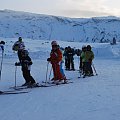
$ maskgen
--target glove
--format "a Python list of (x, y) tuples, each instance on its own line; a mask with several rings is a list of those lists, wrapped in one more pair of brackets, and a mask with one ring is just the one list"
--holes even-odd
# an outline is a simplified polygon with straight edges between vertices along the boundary
[(16, 62), (15, 65), (16, 66), (21, 66), (20, 62)]
[(33, 64), (31, 60), (28, 64), (28, 65), (32, 65)]
[(51, 61), (50, 58), (47, 58), (47, 61)]

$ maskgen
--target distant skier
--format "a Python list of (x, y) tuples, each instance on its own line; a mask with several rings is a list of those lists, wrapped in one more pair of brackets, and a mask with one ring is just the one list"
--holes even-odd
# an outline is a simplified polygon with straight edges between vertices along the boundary
[(113, 45), (116, 45), (116, 40), (114, 36), (113, 39)]
[[(3, 58), (4, 48), (5, 42), (4, 41), (0, 41), (0, 46), (2, 53), (1, 63), (0, 70), (0, 79), (1, 81), (1, 76), (2, 68)], [(0, 94), (4, 92), (0, 91)]]
[(19, 36), (18, 41), (16, 41), (12, 47), (12, 50), (17, 51), (18, 56), (20, 63), (21, 61), (21, 51), (24, 50), (25, 50), (25, 46), (23, 40), (22, 42), (22, 37), (20, 37)]
[(29, 54), (27, 50), (22, 50), (21, 53), (21, 62), (17, 62), (16, 61), (15, 66), (22, 66), (22, 73), (25, 80), (25, 83), (21, 86), (29, 86), (32, 85), (30, 86), (34, 85), (32, 86), (36, 85), (36, 83), (33, 77), (32, 77), (30, 73), (31, 67), (32, 63), (33, 64), (31, 59), (28, 54)]
[(50, 58), (47, 59), (47, 61), (51, 62), (53, 70), (54, 78), (51, 80), (54, 80), (54, 83), (57, 84), (63, 80), (64, 80), (64, 76), (62, 74), (60, 70), (60, 66), (62, 59), (62, 53), (58, 46), (57, 42), (55, 41), (53, 41), (51, 42), (52, 48), (50, 55)]

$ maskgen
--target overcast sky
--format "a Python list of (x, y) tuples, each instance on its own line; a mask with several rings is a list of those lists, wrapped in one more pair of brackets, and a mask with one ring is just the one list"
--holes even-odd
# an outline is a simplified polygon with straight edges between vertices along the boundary
[(104, 16), (109, 16), (107, 15), (114, 16), (120, 16), (120, 0), (0, 0), (0, 10), (7, 9), (18, 11), (32, 12), (33, 13), (46, 14), (58, 16), (73, 17), (77, 18), (80, 17), (87, 17)]

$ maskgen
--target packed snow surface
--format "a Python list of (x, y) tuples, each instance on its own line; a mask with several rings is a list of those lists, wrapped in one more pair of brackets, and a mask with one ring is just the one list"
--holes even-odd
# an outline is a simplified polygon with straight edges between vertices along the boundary
[[(29, 93), (24, 94), (10, 95), (0, 95), (0, 120), (119, 120), (120, 118), (120, 76), (120, 43), (117, 43), (117, 45), (111, 45), (107, 43), (105, 44), (100, 44), (94, 43), (89, 45), (91, 45), (95, 55), (95, 58), (93, 62), (95, 68), (98, 74), (99, 75), (87, 78), (78, 78), (79, 74), (78, 70), (79, 66), (79, 56), (74, 56), (75, 67), (76, 71), (65, 71), (66, 77), (70, 79), (73, 83), (63, 85), (48, 87), (40, 88), (28, 89)], [(31, 59), (32, 57), (33, 63), (31, 73), (34, 78), (37, 82), (45, 81), (46, 79), (47, 62), (46, 60), (49, 56), (51, 48), (50, 41), (40, 40), (36, 40), (24, 39), (25, 44), (30, 53)], [(1, 39), (6, 41), (5, 51), (4, 55), (2, 73), (2, 78), (0, 82), (0, 90), (4, 91), (5, 90), (10, 90), (10, 86), (11, 87), (15, 85), (15, 68), (14, 63), (18, 61), (17, 54), (13, 52), (11, 48), (13, 44), (18, 38), (10, 39)], [(90, 43), (68, 42), (58, 41), (59, 45), (62, 47), (70, 46), (76, 49), (81, 49), (82, 45), (86, 45)], [(20, 67), (17, 67), (17, 74), (16, 78), (17, 82), (17, 85), (21, 85), (25, 82), (22, 76), (21, 69)], [(49, 64), (48, 76), (47, 79), (49, 79), (50, 70), (51, 68), (51, 64)], [(52, 74), (50, 77), (52, 78)]]

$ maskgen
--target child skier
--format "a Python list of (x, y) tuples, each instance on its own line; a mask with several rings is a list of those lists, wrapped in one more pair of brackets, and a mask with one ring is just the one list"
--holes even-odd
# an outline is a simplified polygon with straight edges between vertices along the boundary
[(23, 40), (22, 42), (22, 37), (20, 37), (19, 36), (18, 41), (16, 41), (12, 47), (12, 50), (17, 51), (19, 61), (21, 62), (22, 57), (21, 59), (22, 56), (21, 55), (22, 50), (25, 50), (25, 46)]
[(79, 65), (80, 71), (82, 74), (83, 76), (85, 73), (85, 59), (84, 55), (87, 49), (87, 48), (84, 44), (82, 47), (82, 51), (80, 57), (80, 67)]
[(84, 77), (87, 76), (93, 76), (93, 71), (91, 65), (92, 65), (92, 61), (94, 58), (94, 54), (92, 50), (91, 51), (91, 47), (92, 46), (88, 45), (87, 44), (86, 51), (81, 54), (81, 57), (84, 64), (83, 65), (84, 70), (85, 74), (84, 72)]
[(36, 83), (33, 77), (31, 76), (30, 71), (31, 65), (33, 64), (30, 57), (27, 55), (29, 54), (27, 50), (22, 50), (21, 53), (21, 62), (19, 62), (17, 63), (16, 61), (15, 66), (20, 66), (21, 64), (22, 68), (22, 73), (25, 80), (25, 83), (21, 86), (33, 86), (31, 85), (35, 86), (36, 84)]
[(60, 48), (59, 44), (58, 47), (61, 51), (62, 53), (62, 59), (60, 63), (60, 71), (63, 77), (65, 83), (66, 83), (66, 79), (67, 81), (63, 68), (64, 59), (63, 54), (63, 50), (64, 49)]
[(74, 71), (75, 70), (74, 65), (74, 57), (73, 57), (75, 54), (74, 49), (73, 49), (69, 46), (68, 45), (66, 53), (67, 61), (67, 70), (73, 70)]
[(52, 81), (53, 79), (55, 84), (59, 84), (59, 81), (60, 83), (63, 79), (65, 83), (64, 77), (61, 72), (60, 69), (60, 64), (62, 60), (62, 53), (58, 46), (57, 42), (55, 41), (53, 41), (51, 42), (52, 48), (50, 55), (50, 58), (47, 59), (47, 61), (51, 62), (53, 70), (54, 78), (53, 77)]

